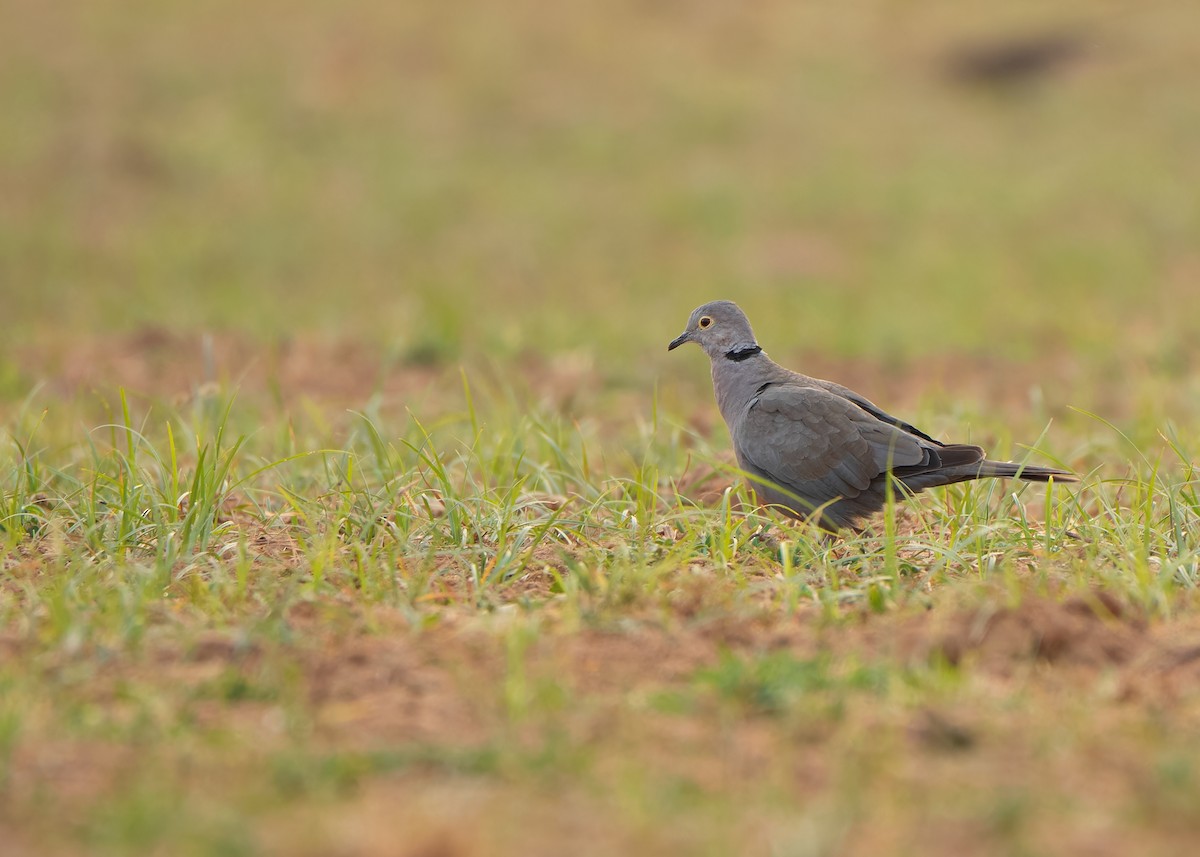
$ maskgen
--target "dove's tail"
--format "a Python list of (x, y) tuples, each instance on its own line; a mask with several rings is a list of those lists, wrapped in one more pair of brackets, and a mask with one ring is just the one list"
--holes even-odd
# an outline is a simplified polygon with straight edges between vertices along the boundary
[(984, 460), (978, 464), (977, 478), (990, 477), (1015, 478), (1027, 481), (1042, 482), (1047, 482), (1052, 479), (1057, 482), (1078, 482), (1078, 477), (1068, 471), (1054, 468), (988, 460)]
[[(982, 458), (982, 451), (975, 447), (961, 447), (978, 451), (980, 456), (976, 461), (957, 463), (952, 463), (948, 466), (913, 474), (900, 475), (899, 480), (910, 489), (915, 491), (972, 480), (991, 477), (1020, 479), (1025, 481), (1044, 482), (1052, 481), (1067, 483), (1078, 482), (1078, 477), (1068, 471), (1040, 466), (990, 460)], [(956, 446), (949, 449), (960, 449)]]

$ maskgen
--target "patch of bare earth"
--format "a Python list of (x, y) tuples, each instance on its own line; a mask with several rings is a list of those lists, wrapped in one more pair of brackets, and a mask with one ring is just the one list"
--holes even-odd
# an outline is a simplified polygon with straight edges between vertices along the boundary
[[(1193, 737), (1200, 708), (1200, 624), (1191, 619), (1155, 623), (1104, 591), (1058, 600), (1029, 596), (1019, 603), (861, 615), (860, 621), (823, 625), (817, 615), (747, 612), (718, 619), (683, 604), (676, 613), (642, 613), (605, 628), (559, 626), (549, 607), (543, 629), (531, 637), (513, 636), (506, 621), (448, 608), (438, 624), (420, 631), (399, 613), (301, 605), (289, 614), (294, 643), (247, 643), (235, 634), (206, 630), (184, 645), (151, 638), (144, 656), (106, 660), (79, 691), (117, 721), (129, 686), (162, 694), (159, 709), (187, 711), (195, 724), (236, 734), (237, 758), (210, 760), (242, 789), (262, 788), (262, 760), (298, 749), (281, 724), (277, 700), (188, 692), (241, 674), (252, 688), (266, 670), (298, 676), (296, 704), (312, 727), (301, 752), (322, 755), (426, 748), (409, 763), (366, 775), (339, 797), (288, 801), (254, 822), (262, 843), (273, 853), (384, 855), (689, 853), (710, 837), (742, 837), (740, 852), (764, 855), (792, 836), (814, 836), (849, 853), (1006, 853), (1016, 843), (1062, 853), (1164, 853), (1200, 832), (1200, 817), (1184, 808), (1158, 807), (1156, 772), (1164, 746), (1155, 729)], [(853, 691), (815, 691), (775, 716), (732, 704), (696, 682), (697, 672), (717, 664), (725, 651), (749, 659), (783, 651), (802, 661), (826, 657), (836, 670), (874, 664), (897, 673), (941, 662), (959, 665), (955, 690), (900, 696)], [(130, 744), (64, 739), (39, 731), (20, 743), (10, 762), (8, 826), (34, 807), (37, 794), (52, 794), (60, 811), (83, 812), (138, 763)], [(437, 763), (441, 753), (499, 751), (495, 767), (478, 770)], [(693, 701), (680, 709), (654, 702), (673, 691)], [(26, 646), (10, 640), (4, 658), (24, 658)], [(1147, 825), (1141, 815), (1158, 812), (1163, 823)], [(529, 767), (544, 752), (550, 768)], [(674, 805), (664, 794), (690, 795)]]
[[(851, 853), (1007, 853), (1015, 842), (1076, 853), (1122, 854), (1142, 843), (1150, 853), (1166, 853), (1200, 830), (1200, 817), (1170, 812), (1170, 824), (1147, 833), (1137, 817), (1157, 760), (1143, 742), (1149, 721), (1182, 726), (1199, 713), (1200, 624), (1152, 623), (1102, 591), (1061, 601), (1030, 597), (1019, 605), (878, 617), (847, 626), (821, 627), (813, 616), (745, 618), (739, 625), (673, 623), (540, 634), (525, 655), (521, 680), (561, 687), (565, 700), (551, 712), (512, 722), (501, 713), (506, 671), (502, 640), (470, 623), (434, 634), (328, 641), (306, 668), (323, 737), (331, 746), (391, 746), (408, 741), (477, 746), (502, 737), (530, 750), (550, 734), (564, 735), (589, 758), (580, 780), (531, 781), (518, 772), (482, 777), (418, 767), (373, 780), (344, 805), (324, 813), (310, 805), (299, 811), (321, 832), (313, 842), (354, 841), (354, 854), (388, 854), (388, 832), (399, 816), (413, 836), (411, 853), (555, 853), (569, 844), (580, 853), (628, 853), (631, 848), (683, 854), (700, 842), (638, 827), (620, 795), (630, 780), (693, 789), (697, 804), (740, 793), (742, 820), (721, 831), (742, 830), (742, 853), (768, 853), (797, 817)], [(701, 695), (699, 706), (684, 712), (663, 710), (650, 703), (658, 692), (695, 688), (694, 677), (728, 650), (750, 657), (782, 649), (802, 660), (832, 653), (836, 662), (922, 665), (933, 660), (958, 664), (966, 678), (961, 690), (945, 700), (910, 706), (854, 693), (796, 719), (748, 713)], [(455, 824), (462, 812), (482, 820), (476, 828)], [(270, 835), (282, 844), (293, 815)], [(866, 805), (843, 803), (857, 789)], [(707, 830), (704, 820), (692, 819), (697, 836)], [(810, 816), (823, 806), (832, 814), (827, 820)], [(596, 816), (615, 814), (610, 823), (598, 826)]]
[[(300, 337), (267, 343), (233, 332), (196, 333), (149, 327), (128, 333), (90, 336), (52, 344), (26, 343), (14, 347), (9, 357), (23, 378), (64, 395), (123, 389), (139, 395), (182, 401), (207, 385), (227, 384), (248, 397), (269, 396), (288, 402), (304, 398), (333, 405), (359, 403), (378, 393), (389, 403), (428, 398), (432, 385), (453, 376), (453, 390), (460, 391), (457, 365), (412, 361), (377, 344), (349, 338)], [(1043, 390), (1062, 390), (1064, 396), (1046, 396), (1048, 405), (1078, 403), (1080, 389), (1089, 389), (1088, 404), (1111, 418), (1127, 413), (1130, 403), (1121, 383), (1122, 364), (1103, 375), (1104, 385), (1093, 385), (1078, 360), (1066, 352), (1019, 363), (983, 354), (942, 354), (894, 360), (835, 357), (812, 353), (787, 355), (786, 364), (812, 375), (839, 381), (896, 412), (931, 394), (986, 403), (995, 412), (1024, 412)], [(539, 355), (531, 353), (522, 356), (502, 381), (494, 377), (486, 362), (473, 361), (475, 378), (483, 385), (515, 384), (569, 412), (607, 387), (602, 365), (584, 354)], [(718, 431), (719, 415), (705, 399), (687, 417), (703, 435)]]
[[(268, 342), (229, 332), (202, 334), (147, 327), (131, 333), (77, 338), (68, 343), (28, 343), (14, 348), (10, 358), (28, 385), (43, 384), (51, 392), (62, 396), (97, 395), (110, 399), (121, 388), (132, 394), (181, 403), (202, 392), (224, 386), (238, 391), (242, 399), (279, 401), (287, 405), (306, 400), (330, 407), (358, 406), (377, 394), (386, 408), (398, 410), (428, 400), (443, 406), (443, 388), (456, 398), (463, 394), (458, 365), (407, 359), (376, 344), (355, 339), (310, 337)], [(579, 397), (591, 395), (602, 386), (602, 379), (592, 362), (572, 355), (560, 355), (553, 359), (531, 354), (519, 361), (514, 372), (502, 382), (487, 365), (477, 366), (472, 378), (485, 388), (525, 384), (537, 397), (569, 411)]]

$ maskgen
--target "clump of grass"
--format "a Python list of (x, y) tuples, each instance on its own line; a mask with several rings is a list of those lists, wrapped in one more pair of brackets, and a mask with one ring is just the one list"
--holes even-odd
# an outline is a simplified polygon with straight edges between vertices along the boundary
[(838, 667), (827, 654), (801, 660), (789, 651), (777, 651), (749, 658), (724, 651), (717, 665), (699, 671), (693, 680), (698, 687), (711, 689), (720, 699), (744, 707), (751, 712), (772, 715), (784, 713), (806, 697), (835, 692), (878, 692), (885, 687), (891, 674), (891, 670), (853, 665)]

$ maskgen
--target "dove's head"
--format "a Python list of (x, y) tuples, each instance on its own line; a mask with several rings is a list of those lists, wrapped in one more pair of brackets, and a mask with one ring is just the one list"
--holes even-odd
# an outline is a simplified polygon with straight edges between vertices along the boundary
[(684, 332), (669, 344), (668, 351), (688, 342), (696, 342), (711, 358), (726, 357), (737, 360), (758, 354), (761, 350), (756, 341), (748, 319), (737, 305), (729, 301), (716, 301), (702, 305), (692, 312)]

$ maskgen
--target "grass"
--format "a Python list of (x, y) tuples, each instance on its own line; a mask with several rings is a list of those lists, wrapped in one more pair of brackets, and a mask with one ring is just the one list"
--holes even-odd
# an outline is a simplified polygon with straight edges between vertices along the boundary
[[(753, 10), (473, 1), (468, 10), (419, 5), (205, 7), (0, 4), (0, 28), (23, 35), (0, 59), (0, 285), (6, 337), (0, 375), (0, 837), (15, 854), (485, 854), (1180, 853), (1198, 833), (1195, 655), (1200, 554), (1195, 258), (1195, 17), (1186, 4), (928, 5), (767, 3)], [(976, 482), (892, 503), (870, 531), (835, 541), (755, 506), (732, 461), (700, 354), (664, 352), (694, 305), (719, 296), (738, 300), (779, 362), (844, 382), (938, 437), (982, 443), (996, 456), (1059, 463), (1084, 477), (1080, 487)], [(1023, 87), (966, 85), (947, 76), (945, 57), (979, 39), (1076, 27), (1087, 36), (1081, 58)]]
[[(786, 808), (799, 792), (782, 758), (755, 789), (750, 816), (723, 802), (726, 788), (743, 788), (757, 755), (834, 741), (824, 755), (836, 781), (825, 784), (814, 842), (869, 829), (869, 802), (899, 800), (904, 721), (946, 706), (985, 719), (1008, 713), (1030, 681), (1035, 695), (1051, 692), (1031, 675), (1016, 683), (1014, 699), (993, 696), (986, 669), (945, 665), (881, 646), (868, 629), (918, 615), (1103, 590), (1164, 629), (1189, 624), (1199, 556), (1194, 478), (1178, 438), (1165, 445), (1163, 458), (1132, 461), (1127, 478), (1090, 477), (1082, 491), (974, 484), (890, 509), (877, 531), (835, 542), (755, 510), (718, 451), (679, 424), (649, 421), (614, 437), (534, 404), (476, 399), (467, 385), (446, 396), (461, 404), (432, 422), (348, 412), (340, 449), (322, 437), (280, 446), (282, 431), (219, 389), (191, 408), (141, 411), (122, 395), (119, 420), (62, 445), (73, 429), (42, 416), (5, 451), (6, 638), (3, 780), (16, 803), (50, 794), (62, 812), (83, 808), (82, 823), (55, 833), (20, 823), (56, 846), (141, 853), (184, 841), (190, 853), (248, 853), (301, 848), (274, 827), (299, 805), (356, 806), (365, 793), (465, 781), (522, 795), (553, 787), (621, 819), (614, 847), (689, 849), (696, 846), (675, 824), (700, 817), (718, 852), (734, 851), (750, 818), (787, 839)], [(82, 796), (30, 759), (67, 752), (107, 785), (103, 797)], [(1004, 818), (982, 835), (999, 843), (1019, 841), (1039, 787), (1010, 784)], [(704, 767), (705, 749), (657, 746), (680, 723), (732, 745)], [(704, 466), (725, 489), (705, 508), (676, 490), (678, 475)], [(1071, 680), (1080, 694), (1108, 699), (1120, 657), (1095, 674)], [(961, 741), (974, 754), (973, 731), (953, 725), (918, 747), (918, 756)], [(982, 793), (950, 813), (990, 826)], [(644, 660), (665, 638), (685, 662)], [(885, 734), (856, 751), (853, 742), (881, 716)], [(1037, 742), (1058, 740), (1034, 729), (1031, 770), (1042, 764)], [(389, 724), (386, 712), (397, 704), (419, 709)], [(877, 791), (871, 770), (899, 791)], [(1147, 764), (1166, 747), (1143, 734), (1151, 749)], [(228, 784), (228, 792), (208, 792), (213, 776)], [(754, 739), (777, 748), (737, 749)], [(342, 835), (323, 826), (320, 843)]]

